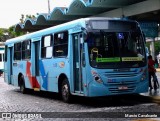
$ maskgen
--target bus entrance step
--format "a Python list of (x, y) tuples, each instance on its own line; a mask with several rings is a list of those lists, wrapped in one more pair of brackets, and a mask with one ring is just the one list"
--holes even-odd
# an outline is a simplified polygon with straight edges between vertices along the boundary
[(40, 91), (40, 88), (34, 88), (34, 91)]

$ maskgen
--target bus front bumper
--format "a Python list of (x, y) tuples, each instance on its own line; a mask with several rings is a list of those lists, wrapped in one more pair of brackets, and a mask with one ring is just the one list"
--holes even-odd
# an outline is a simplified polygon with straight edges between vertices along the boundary
[(108, 86), (104, 84), (100, 84), (96, 82), (92, 81), (94, 82), (90, 83), (88, 91), (88, 95), (89, 97), (104, 96), (116, 95), (127, 94), (134, 94), (143, 93), (148, 91), (148, 81), (143, 81), (135, 84), (129, 85), (108, 85)]

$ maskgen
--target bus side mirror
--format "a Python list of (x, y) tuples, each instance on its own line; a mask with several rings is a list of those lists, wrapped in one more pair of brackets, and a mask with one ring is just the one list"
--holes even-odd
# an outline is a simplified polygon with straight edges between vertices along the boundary
[(80, 43), (83, 44), (84, 43), (84, 39), (81, 33), (80, 36)]

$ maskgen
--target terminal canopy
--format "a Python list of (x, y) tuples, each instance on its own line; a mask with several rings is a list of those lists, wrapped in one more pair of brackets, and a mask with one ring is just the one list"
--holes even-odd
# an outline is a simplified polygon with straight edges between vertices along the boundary
[[(145, 5), (147, 4), (151, 4), (148, 2), (150, 2), (154, 3), (152, 0), (108, 0), (74, 0), (70, 3), (69, 7), (57, 7), (53, 9), (50, 13), (40, 13), (36, 18), (32, 19), (30, 18), (26, 19), (24, 23), (19, 23), (15, 25), (15, 31), (24, 31), (31, 32), (43, 29), (60, 24), (73, 20), (80, 18), (95, 16), (115, 17), (132, 17), (136, 19), (139, 17), (135, 14), (139, 14), (144, 13), (143, 9), (135, 12), (135, 10), (136, 10), (144, 6), (141, 6), (141, 4)], [(156, 12), (157, 8), (153, 8)], [(156, 5), (160, 5), (156, 3), (155, 1), (155, 4)], [(160, 0), (154, 0), (158, 2)], [(128, 10), (132, 12), (129, 13)], [(154, 6), (154, 5), (150, 5), (150, 6)], [(152, 8), (148, 8), (146, 9), (150, 9)]]

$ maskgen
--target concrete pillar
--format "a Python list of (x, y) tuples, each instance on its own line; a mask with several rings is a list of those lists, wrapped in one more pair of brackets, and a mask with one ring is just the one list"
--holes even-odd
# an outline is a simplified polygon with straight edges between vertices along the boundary
[(153, 60), (155, 60), (155, 38), (152, 38), (152, 40), (150, 46), (150, 50)]

